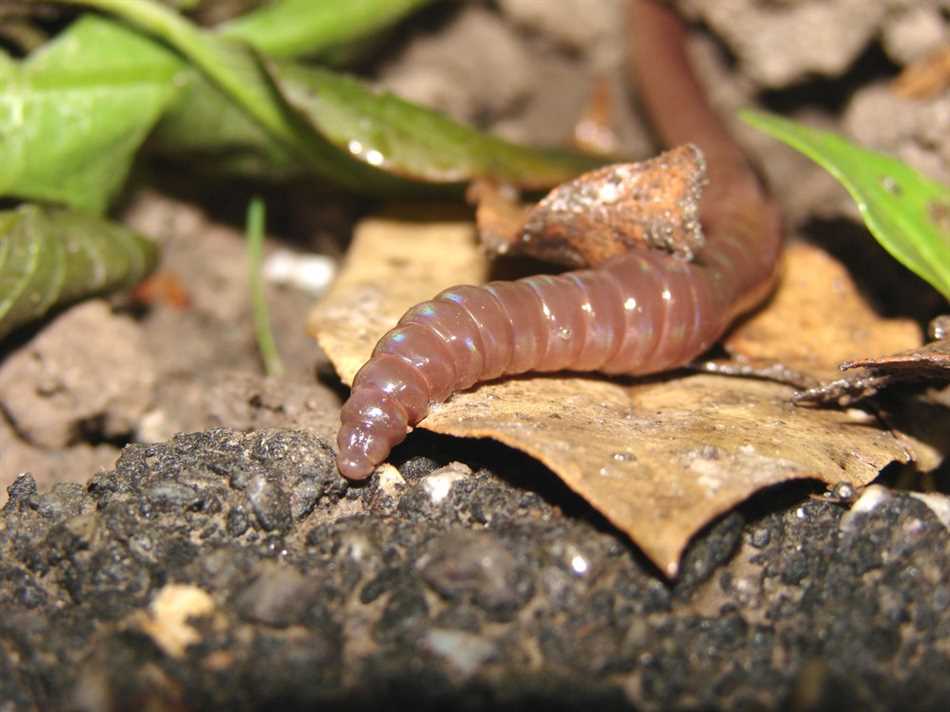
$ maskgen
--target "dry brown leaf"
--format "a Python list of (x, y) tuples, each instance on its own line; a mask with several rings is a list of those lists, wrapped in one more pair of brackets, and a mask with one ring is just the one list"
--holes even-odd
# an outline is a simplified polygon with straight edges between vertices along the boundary
[(597, 266), (638, 246), (650, 246), (690, 260), (705, 242), (699, 219), (700, 200), (707, 178), (707, 166), (701, 150), (695, 145), (687, 144), (675, 147), (655, 157), (635, 163), (615, 163), (588, 172), (555, 187), (537, 203), (526, 205), (519, 203), (517, 195), (508, 189), (484, 182), (473, 184), (466, 197), (477, 205), (476, 219), (482, 244), (493, 254), (519, 254), (573, 267)]
[[(783, 277), (770, 304), (733, 330), (724, 344), (729, 351), (758, 365), (777, 363), (793, 372), (807, 389), (795, 394), (800, 403), (852, 404), (890, 384), (922, 375), (945, 379), (947, 355), (941, 341), (922, 346), (923, 335), (917, 324), (909, 319), (885, 319), (876, 313), (865, 303), (847, 270), (836, 260), (815, 246), (795, 243), (787, 249)], [(926, 472), (938, 467), (946, 455), (946, 437), (939, 434), (950, 429), (950, 410), (928, 404), (925, 399), (913, 398), (889, 406), (888, 422), (902, 439), (919, 471)], [(856, 373), (842, 374), (841, 370), (850, 364), (871, 367)], [(895, 353), (892, 357), (873, 358), (879, 354)]]
[(950, 339), (944, 338), (924, 345), (918, 348), (884, 356), (863, 358), (843, 364), (841, 368), (848, 369), (861, 367), (893, 373), (899, 373), (903, 371), (922, 377), (931, 376), (945, 380), (950, 380)]
[(865, 358), (843, 362), (839, 368), (848, 372), (841, 378), (825, 382), (796, 394), (796, 400), (806, 403), (849, 405), (892, 385), (910, 382), (931, 380), (942, 383), (950, 383), (950, 339), (940, 339), (917, 348), (883, 356)]
[(786, 367), (809, 375), (819, 380), (840, 377), (839, 363), (873, 354), (890, 353), (918, 347), (922, 342), (921, 329), (910, 319), (884, 319), (872, 310), (861, 296), (846, 269), (831, 256), (813, 245), (796, 242), (787, 248), (781, 282), (768, 306), (753, 315), (730, 334), (724, 343), (729, 352), (758, 360), (780, 362)]
[[(637, 543), (668, 576), (676, 575), (679, 558), (691, 536), (706, 523), (763, 487), (789, 479), (812, 477), (831, 483), (845, 481), (858, 486), (868, 483), (887, 462), (908, 459), (897, 440), (864, 411), (819, 411), (797, 408), (788, 401), (793, 390), (778, 384), (708, 375), (676, 376), (640, 384), (593, 376), (526, 376), (485, 384), (435, 407), (419, 427), (450, 435), (494, 438), (537, 457)], [(334, 287), (313, 313), (310, 326), (347, 384), (369, 356), (376, 341), (410, 307), (452, 284), (484, 282), (490, 266), (477, 248), (473, 229), (467, 222), (419, 223), (374, 219), (360, 224), (346, 265)]]

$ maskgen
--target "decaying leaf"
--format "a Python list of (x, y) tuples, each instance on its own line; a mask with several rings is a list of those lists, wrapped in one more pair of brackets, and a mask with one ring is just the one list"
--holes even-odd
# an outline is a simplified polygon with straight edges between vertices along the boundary
[(950, 370), (950, 339), (942, 339), (925, 345), (917, 349), (910, 350), (887, 356), (858, 359), (842, 364), (842, 368), (848, 369), (861, 367), (876, 370), (895, 372), (907, 371), (919, 372), (922, 376), (929, 375), (946, 379)]
[(786, 251), (782, 283), (766, 308), (754, 314), (730, 334), (724, 343), (729, 352), (750, 358), (778, 363), (819, 380), (840, 378), (839, 363), (875, 354), (896, 352), (914, 348), (922, 344), (922, 333), (911, 319), (885, 319), (876, 314), (863, 299), (846, 269), (830, 255), (813, 245), (794, 242)]
[[(773, 383), (680, 373), (644, 382), (590, 375), (525, 376), (484, 384), (434, 407), (420, 427), (457, 436), (491, 437), (537, 457), (637, 543), (668, 576), (676, 575), (679, 557), (691, 536), (711, 519), (765, 486), (794, 478), (817, 478), (832, 484), (843, 480), (857, 486), (868, 483), (886, 463), (909, 458), (896, 439), (865, 411), (819, 411), (797, 408), (790, 403), (792, 388)], [(347, 263), (336, 284), (312, 315), (311, 328), (347, 384), (369, 356), (376, 341), (408, 307), (452, 284), (485, 282), (491, 266), (477, 248), (472, 226), (464, 221), (420, 222), (372, 218), (359, 226)]]
[[(731, 353), (749, 361), (757, 375), (768, 375), (762, 364), (773, 365), (776, 380), (795, 381), (806, 389), (793, 395), (796, 403), (851, 405), (893, 383), (923, 378), (946, 379), (947, 361), (944, 342), (938, 341), (922, 347), (922, 334), (916, 323), (908, 319), (886, 319), (877, 315), (861, 297), (856, 286), (845, 268), (817, 247), (795, 243), (788, 248), (782, 285), (766, 308), (754, 314), (730, 334), (724, 344)], [(898, 406), (892, 402), (888, 407), (888, 423), (899, 432), (919, 471), (926, 472), (939, 466), (948, 450), (942, 432), (950, 430), (950, 409), (914, 397)], [(865, 367), (843, 376), (841, 365)], [(874, 358), (870, 355), (894, 353), (891, 357)], [(741, 373), (741, 367), (731, 366), (728, 372)]]
[(798, 395), (797, 400), (801, 401), (847, 405), (874, 394), (884, 388), (897, 383), (932, 380), (945, 383), (950, 382), (950, 339), (942, 339), (924, 345), (920, 347), (885, 356), (865, 358), (842, 362), (841, 369), (851, 371), (843, 377), (809, 389)]
[(482, 243), (493, 253), (523, 254), (574, 267), (597, 266), (638, 246), (645, 246), (670, 252), (688, 260), (705, 244), (699, 218), (700, 199), (706, 180), (706, 164), (702, 153), (696, 145), (688, 144), (675, 147), (651, 159), (633, 163), (618, 163), (587, 172), (556, 187), (534, 206), (520, 206), (510, 194), (489, 184), (476, 184), (469, 192), (469, 199), (478, 205), (476, 218)]

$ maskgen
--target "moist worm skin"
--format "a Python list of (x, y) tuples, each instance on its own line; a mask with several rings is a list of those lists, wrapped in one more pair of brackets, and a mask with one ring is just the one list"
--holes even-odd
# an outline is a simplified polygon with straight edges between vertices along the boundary
[(639, 78), (645, 103), (656, 122), (672, 112), (678, 117), (673, 125), (661, 125), (664, 139), (671, 144), (695, 139), (709, 159), (710, 183), (701, 210), (707, 244), (691, 263), (657, 250), (639, 250), (614, 258), (595, 269), (447, 289), (431, 300), (411, 308), (378, 343), (370, 360), (358, 371), (340, 417), (338, 468), (350, 479), (364, 479), (428, 412), (430, 405), (482, 381), (529, 371), (597, 371), (609, 374), (649, 374), (686, 364), (712, 346), (738, 314), (752, 307), (768, 293), (773, 280), (781, 242), (778, 214), (743, 156), (708, 105), (693, 76), (683, 49), (684, 30), (673, 13), (648, 0), (630, 2), (636, 43), (633, 55), (641, 70), (649, 62), (661, 78), (646, 73)]

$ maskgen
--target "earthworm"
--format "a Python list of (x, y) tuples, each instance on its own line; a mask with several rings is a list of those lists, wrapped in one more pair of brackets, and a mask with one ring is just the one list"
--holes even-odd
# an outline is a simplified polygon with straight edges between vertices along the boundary
[(658, 250), (633, 250), (592, 269), (447, 289), (431, 300), (411, 308), (378, 343), (369, 361), (358, 371), (341, 413), (338, 466), (344, 477), (364, 479), (428, 412), (430, 406), (479, 382), (530, 371), (597, 371), (608, 374), (650, 374), (684, 365), (713, 345), (737, 315), (761, 301), (771, 288), (782, 243), (778, 213), (743, 154), (707, 102), (687, 60), (684, 28), (673, 12), (650, 0), (631, 0), (630, 11), (635, 43), (632, 54), (634, 72), (644, 103), (664, 141), (670, 145), (687, 142), (697, 143), (707, 158), (710, 184), (699, 211), (707, 243), (692, 262)]

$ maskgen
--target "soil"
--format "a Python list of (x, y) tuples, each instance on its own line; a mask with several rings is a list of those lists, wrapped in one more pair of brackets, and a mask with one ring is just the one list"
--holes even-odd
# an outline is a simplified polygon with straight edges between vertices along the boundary
[[(307, 186), (203, 185), (166, 166), (128, 189), (119, 217), (162, 242), (165, 294), (146, 308), (122, 298), (80, 304), (5, 342), (0, 365), (0, 531), (0, 709), (177, 709), (303, 707), (425, 708), (787, 709), (939, 709), (950, 695), (950, 537), (939, 494), (929, 504), (908, 493), (875, 487), (858, 496), (798, 483), (763, 492), (705, 529), (690, 546), (677, 581), (666, 580), (638, 550), (542, 467), (508, 448), (417, 433), (393, 453), (394, 466), (361, 485), (349, 485), (335, 472), (333, 445), (343, 389), (305, 327), (314, 292), (271, 282), (267, 291), (285, 376), (264, 377), (253, 331), (241, 224), (248, 197), (263, 190), (269, 208), (270, 252), (321, 253), (339, 261), (353, 223), (380, 203)], [(837, 127), (950, 183), (950, 90), (917, 100), (897, 98), (887, 84), (950, 38), (950, 5), (940, 1), (678, 2), (694, 23), (694, 48), (715, 101), (728, 117), (739, 106), (756, 104)], [(568, 139), (600, 77), (612, 87), (612, 119), (623, 151), (645, 156), (653, 149), (623, 80), (624, 37), (620, 0), (502, 0), (434, 5), (361, 69), (409, 97), (516, 140), (552, 143)], [(866, 238), (843, 191), (811, 163), (763, 136), (736, 126), (783, 200), (790, 230), (845, 254)], [(900, 268), (862, 269), (861, 280), (886, 308), (925, 321), (942, 305), (930, 291), (914, 287), (914, 301), (894, 297), (894, 283), (915, 280)], [(862, 266), (877, 264), (878, 247), (862, 244)]]

